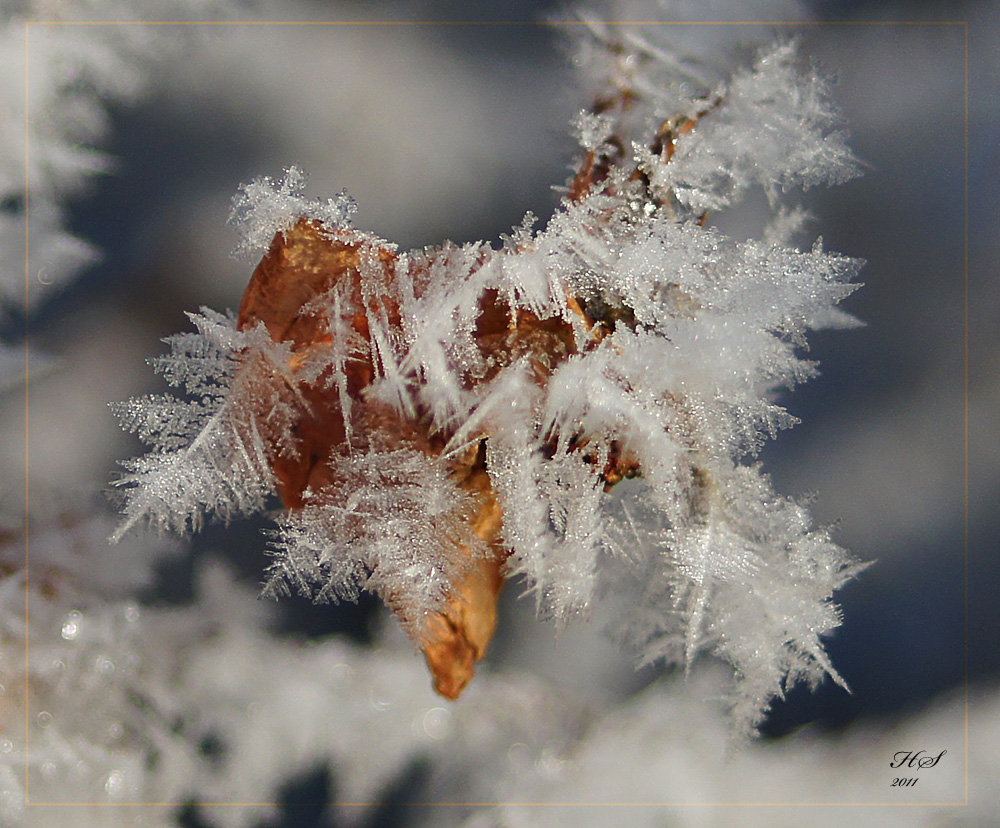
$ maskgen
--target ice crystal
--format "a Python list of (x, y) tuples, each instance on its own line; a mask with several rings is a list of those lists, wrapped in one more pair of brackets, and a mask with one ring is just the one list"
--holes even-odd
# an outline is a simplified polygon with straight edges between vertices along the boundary
[(241, 186), (233, 201), (230, 222), (240, 230), (241, 239), (234, 252), (241, 257), (251, 257), (267, 249), (276, 232), (288, 230), (299, 217), (315, 218), (331, 226), (350, 226), (350, 217), (356, 209), (354, 202), (344, 193), (337, 197), (324, 200), (305, 198), (302, 194), (306, 179), (304, 172), (293, 164), (285, 172), (285, 177), (278, 183), (265, 175)]
[[(274, 487), (268, 459), (273, 453), (292, 450), (290, 430), (295, 414), (289, 398), (294, 396), (293, 386), (280, 384), (282, 376), (291, 377), (287, 365), (289, 349), (260, 331), (237, 332), (232, 319), (205, 309), (203, 314), (190, 314), (198, 333), (178, 334), (167, 339), (173, 353), (151, 361), (171, 385), (182, 387), (190, 397), (184, 400), (170, 395), (152, 395), (112, 406), (124, 426), (156, 449), (124, 465), (127, 471), (115, 484), (126, 491), (125, 520), (114, 537), (119, 538), (136, 520), (145, 519), (158, 528), (184, 532), (201, 528), (204, 513), (214, 514), (224, 521), (259, 510)], [(264, 399), (264, 416), (254, 416)]]

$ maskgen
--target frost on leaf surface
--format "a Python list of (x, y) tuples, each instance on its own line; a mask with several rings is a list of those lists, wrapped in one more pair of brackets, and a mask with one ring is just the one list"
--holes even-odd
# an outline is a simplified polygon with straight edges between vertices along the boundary
[(392, 451), (370, 451), (337, 458), (333, 472), (337, 483), (306, 497), (304, 506), (281, 517), (273, 545), (278, 562), (272, 566), (267, 590), (282, 593), (290, 583), (319, 600), (356, 600), (362, 590), (374, 591), (391, 604), (402, 594), (407, 595), (406, 621), (419, 627), (425, 613), (443, 606), (449, 587), (469, 561), (455, 551), (460, 548), (475, 548), (478, 542), (467, 521), (470, 508), (467, 495), (451, 480), (441, 465), (422, 452), (400, 449)]
[(302, 193), (306, 179), (304, 172), (296, 166), (290, 166), (279, 183), (265, 175), (240, 186), (238, 195), (233, 199), (230, 221), (240, 232), (240, 242), (233, 253), (248, 258), (267, 250), (276, 232), (288, 230), (298, 218), (307, 217), (335, 226), (347, 226), (356, 208), (354, 202), (343, 192), (337, 197), (323, 200), (305, 198)]
[[(855, 174), (823, 80), (801, 65), (790, 42), (762, 50), (753, 66), (693, 81), (689, 64), (672, 58), (653, 27), (641, 35), (593, 24), (588, 55), (613, 47), (614, 60), (588, 62), (594, 105), (575, 121), (582, 151), (560, 207), (540, 230), (531, 216), (496, 249), (483, 242), (407, 251), (349, 225), (349, 201), (306, 199), (302, 174), (291, 167), (282, 182), (260, 178), (236, 196), (233, 217), (248, 249), (266, 247), (234, 319), (207, 313), (193, 317), (199, 333), (172, 338), (173, 353), (154, 365), (191, 398), (152, 397), (119, 406), (119, 415), (153, 450), (127, 467), (125, 528), (143, 518), (163, 528), (197, 528), (205, 512), (225, 518), (257, 508), (275, 491), (286, 507), (271, 538), (268, 594), (298, 591), (321, 601), (356, 598), (362, 589), (379, 593), (424, 652), (439, 692), (452, 699), (467, 685), (497, 625), (497, 598), (505, 580), (516, 580), (534, 597), (539, 613), (564, 623), (607, 598), (623, 605), (611, 632), (634, 646), (640, 659), (689, 664), (703, 652), (724, 660), (735, 669), (732, 708), (739, 727), (757, 726), (771, 700), (797, 681), (841, 680), (825, 656), (821, 639), (840, 623), (832, 593), (858, 569), (801, 504), (778, 495), (753, 458), (765, 441), (796, 422), (779, 395), (816, 372), (802, 354), (810, 328), (849, 321), (835, 306), (852, 291), (857, 260), (787, 244), (806, 214), (788, 195)], [(773, 215), (764, 240), (735, 241), (712, 227), (713, 212), (729, 207), (754, 187), (763, 189)], [(642, 52), (623, 75), (620, 58), (630, 48)], [(655, 92), (670, 75), (680, 79), (663, 94)]]

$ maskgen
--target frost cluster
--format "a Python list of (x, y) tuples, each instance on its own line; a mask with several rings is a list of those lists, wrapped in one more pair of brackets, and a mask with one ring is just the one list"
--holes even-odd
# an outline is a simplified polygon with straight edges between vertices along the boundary
[[(316, 601), (356, 600), (363, 589), (388, 598), (402, 593), (417, 615), (440, 606), (461, 569), (462, 560), (455, 557), (456, 545), (475, 546), (478, 541), (464, 519), (468, 512), (468, 497), (450, 481), (442, 466), (418, 451), (401, 449), (393, 451), (373, 451), (343, 458), (336, 469), (339, 479), (350, 481), (350, 489), (336, 499), (318, 499), (281, 518), (276, 542), (279, 560), (271, 572), (270, 589), (278, 594), (287, 593), (289, 584), (308, 594), (317, 585)], [(334, 557), (327, 553), (331, 548), (339, 551)]]
[[(294, 421), (294, 410), (287, 398), (293, 396), (289, 346), (275, 343), (264, 331), (236, 332), (233, 319), (206, 309), (202, 315), (190, 314), (198, 333), (174, 335), (168, 339), (174, 353), (151, 362), (171, 385), (182, 387), (191, 399), (181, 400), (171, 395), (150, 395), (113, 406), (122, 424), (159, 450), (128, 462), (124, 482), (137, 484), (125, 508), (126, 518), (114, 536), (121, 537), (138, 519), (147, 518), (159, 529), (183, 532), (200, 529), (205, 511), (225, 520), (261, 509), (272, 487), (265, 440), (286, 440)], [(269, 413), (265, 422), (251, 416), (252, 409), (263, 401)], [(239, 364), (259, 367), (258, 371), (236, 371)], [(279, 382), (263, 382), (262, 376)]]
[[(452, 481), (459, 458), (481, 456), (501, 514), (506, 575), (534, 594), (540, 614), (565, 622), (606, 598), (622, 605), (611, 631), (634, 646), (640, 658), (687, 665), (706, 652), (731, 664), (736, 679), (731, 701), (737, 728), (751, 730), (785, 687), (836, 675), (820, 640), (840, 623), (831, 595), (859, 569), (799, 503), (777, 494), (754, 458), (764, 441), (795, 422), (778, 395), (816, 372), (802, 354), (808, 329), (848, 318), (833, 307), (852, 291), (858, 261), (789, 244), (802, 216), (788, 195), (818, 183), (840, 183), (856, 173), (822, 78), (801, 66), (794, 43), (781, 41), (719, 81), (693, 83), (684, 63), (655, 42), (656, 28), (635, 32), (595, 23), (583, 48), (595, 102), (577, 121), (583, 157), (557, 213), (538, 231), (530, 217), (498, 250), (483, 242), (398, 254), (392, 244), (348, 228), (349, 202), (305, 200), (302, 173), (293, 167), (280, 183), (259, 178), (237, 197), (233, 214), (249, 250), (290, 238), (294, 227), (313, 227), (320, 244), (341, 244), (354, 257), (332, 289), (302, 305), (314, 338), (304, 344), (212, 312), (192, 317), (198, 332), (171, 337), (172, 352), (153, 364), (188, 397), (153, 396), (118, 406), (124, 424), (152, 447), (120, 480), (126, 517), (117, 536), (141, 519), (168, 530), (197, 529), (206, 513), (224, 520), (260, 509), (280, 487), (274, 469), (307, 449), (302, 434), (318, 403), (303, 390), (310, 383), (338, 399), (338, 442), (298, 504), (279, 520), (269, 590), (280, 593), (287, 583), (322, 600), (356, 597), (359, 588), (377, 591), (407, 620), (433, 609), (457, 579), (452, 549), (476, 545), (463, 521), (465, 492)], [(738, 204), (751, 189), (762, 189), (774, 215), (764, 240), (737, 241), (712, 228), (714, 213)], [(360, 392), (346, 378), (356, 364), (372, 365), (372, 378)]]
[(298, 218), (305, 217), (322, 221), (332, 226), (348, 226), (357, 206), (344, 192), (336, 198), (322, 200), (305, 198), (302, 194), (306, 179), (304, 172), (293, 165), (287, 170), (285, 178), (280, 182), (274, 182), (267, 175), (241, 186), (239, 194), (234, 198), (231, 220), (241, 228), (241, 239), (235, 251), (236, 255), (249, 257), (267, 250), (276, 232), (289, 230)]

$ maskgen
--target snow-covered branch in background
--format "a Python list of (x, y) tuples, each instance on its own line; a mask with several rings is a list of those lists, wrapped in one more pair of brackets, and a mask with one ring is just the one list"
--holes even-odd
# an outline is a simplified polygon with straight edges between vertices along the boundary
[[(816, 366), (801, 357), (808, 329), (851, 321), (834, 306), (851, 292), (858, 261), (790, 244), (805, 215), (785, 198), (795, 188), (843, 181), (856, 173), (824, 81), (800, 61), (793, 41), (762, 48), (750, 65), (711, 82), (656, 38), (665, 28), (591, 24), (582, 30), (578, 61), (585, 68), (592, 104), (575, 122), (582, 154), (559, 209), (541, 230), (530, 215), (497, 250), (483, 242), (407, 252), (351, 225), (348, 200), (311, 201), (302, 196), (303, 173), (290, 167), (283, 182), (261, 178), (242, 188), (232, 214), (246, 250), (265, 250), (235, 318), (206, 311), (155, 365), (192, 398), (152, 397), (119, 405), (124, 424), (153, 448), (116, 482), (124, 493), (125, 529), (143, 519), (161, 528), (198, 528), (204, 512), (226, 521), (279, 494), (285, 507), (274, 536), (267, 592), (278, 596), (292, 587), (321, 601), (354, 597), (361, 588), (381, 594), (425, 653), (440, 693), (454, 699), (467, 685), (494, 632), (497, 595), (506, 580), (518, 580), (535, 598), (539, 612), (564, 624), (610, 594), (628, 594), (613, 631), (636, 647), (640, 659), (690, 664), (703, 651), (727, 660), (737, 677), (731, 702), (737, 729), (752, 730), (773, 698), (798, 681), (841, 680), (826, 658), (821, 639), (840, 622), (831, 596), (859, 567), (811, 520), (804, 506), (777, 494), (752, 458), (765, 440), (795, 422), (776, 394), (813, 375)], [(753, 188), (762, 189), (773, 216), (761, 240), (737, 241), (712, 228), (714, 215), (735, 205)]]
[[(232, 4), (223, 0), (200, 4), (189, 0), (152, 0), (140, 8), (123, 0), (14, 1), (0, 7), (0, 248), (6, 252), (0, 265), (0, 314), (5, 315), (13, 307), (32, 309), (56, 287), (73, 279), (83, 267), (99, 258), (98, 250), (66, 228), (67, 202), (84, 191), (94, 177), (114, 170), (115, 160), (98, 147), (110, 131), (110, 107), (134, 104), (147, 89), (150, 70), (165, 54), (175, 53), (181, 39), (140, 23), (145, 20), (175, 20), (224, 18), (232, 14)], [(25, 211), (30, 209), (29, 283), (25, 297)], [(196, 33), (197, 27), (179, 28), (171, 34)]]
[[(177, 826), (179, 810), (169, 803), (245, 803), (201, 808), (206, 824), (226, 828), (256, 824), (275, 813), (286, 782), (327, 765), (336, 769), (338, 800), (371, 805), (344, 809), (346, 818), (363, 816), (421, 761), (434, 768), (430, 783), (440, 798), (498, 797), (497, 779), (478, 770), (505, 763), (512, 739), (527, 766), (565, 751), (583, 727), (584, 706), (525, 676), (484, 677), (461, 710), (448, 710), (426, 684), (423, 669), (408, 650), (390, 645), (364, 647), (339, 639), (303, 644), (275, 633), (275, 607), (256, 601), (254, 589), (234, 583), (234, 573), (218, 561), (203, 562), (196, 576), (194, 601), (180, 606), (149, 606), (135, 596), (155, 580), (154, 566), (180, 553), (180, 544), (131, 540), (109, 549), (110, 519), (64, 510), (39, 521), (32, 538), (32, 578), (26, 585), (22, 537), (4, 536), (0, 542), (0, 816), (3, 825), (35, 825), (39, 814), (65, 814), (60, 824), (86, 826)], [(50, 811), (45, 803), (77, 803)], [(84, 803), (115, 804), (116, 808), (90, 808)]]

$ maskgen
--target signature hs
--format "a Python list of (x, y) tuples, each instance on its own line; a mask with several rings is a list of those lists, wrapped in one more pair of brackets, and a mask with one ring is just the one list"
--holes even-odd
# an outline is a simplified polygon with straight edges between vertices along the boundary
[(940, 752), (937, 756), (925, 755), (925, 751), (900, 751), (894, 754), (893, 760), (890, 764), (890, 768), (899, 768), (903, 767), (924, 769), (934, 767), (947, 752), (946, 748)]

